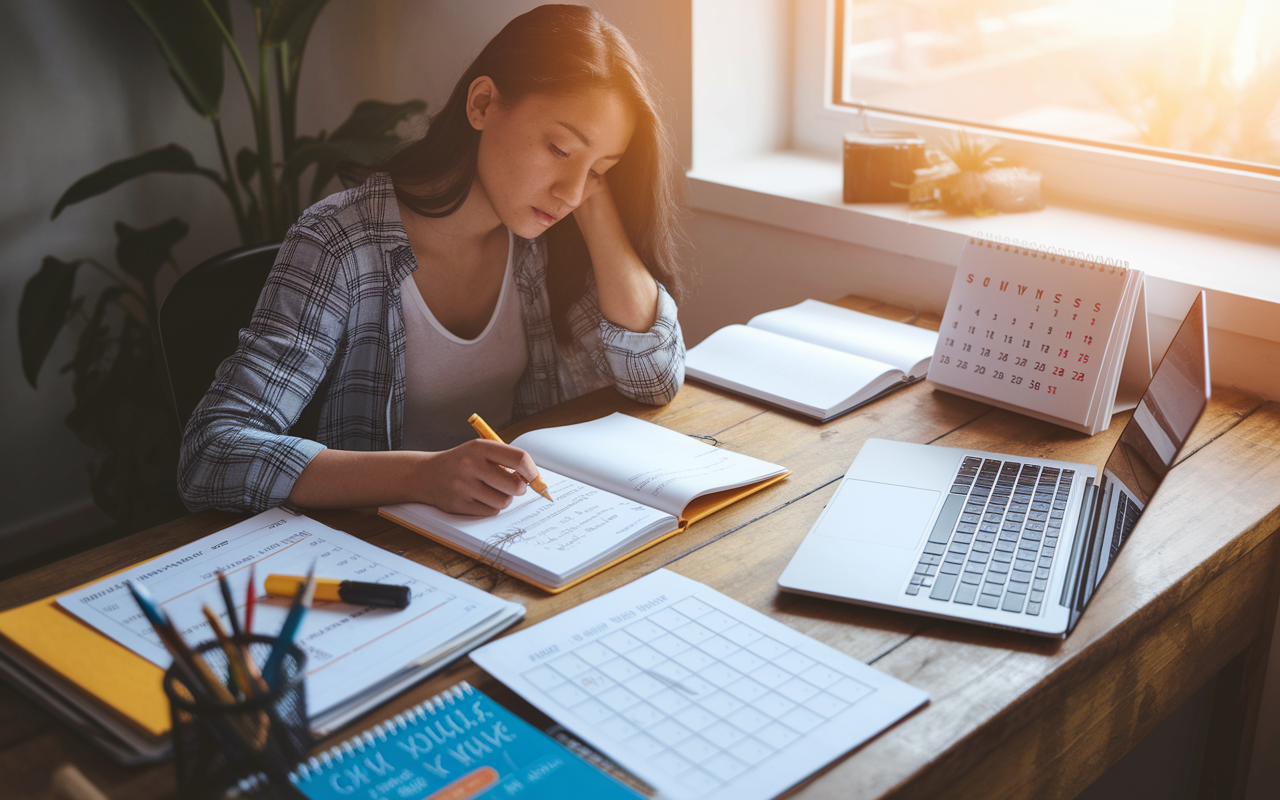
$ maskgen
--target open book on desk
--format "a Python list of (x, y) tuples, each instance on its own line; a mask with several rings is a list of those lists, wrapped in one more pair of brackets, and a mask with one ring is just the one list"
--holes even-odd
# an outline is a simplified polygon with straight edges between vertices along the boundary
[(745, 324), (724, 327), (687, 352), (686, 373), (689, 377), (825, 421), (924, 377), (936, 345), (936, 332), (814, 300), (807, 300), (799, 304), (758, 315)]
[(236, 598), (245, 598), (249, 566), (256, 563), (254, 632), (275, 634), (287, 613), (289, 600), (264, 596), (263, 583), (270, 572), (302, 574), (316, 561), (326, 577), (409, 585), (412, 603), (403, 611), (318, 601), (305, 617), (296, 641), (307, 654), (307, 720), (316, 735), (325, 735), (412, 685), (523, 617), (524, 608), (301, 515), (275, 508), (146, 562), (60, 595), (0, 612), (0, 674), (123, 764), (161, 759), (168, 752), (170, 717), (160, 678), (172, 659), (125, 589), (126, 578), (144, 585), (172, 618), (186, 641), (193, 644), (215, 638), (199, 607), (207, 602), (226, 619), (214, 572), (224, 570)]
[(511, 443), (527, 451), (538, 465), (554, 503), (529, 490), (494, 517), (478, 517), (449, 514), (427, 504), (399, 504), (380, 508), (379, 514), (454, 549), (476, 557), (549, 592), (558, 592), (683, 529), (693, 522), (789, 475), (784, 468), (752, 457), (721, 449), (668, 429), (619, 413), (590, 422), (531, 431)]

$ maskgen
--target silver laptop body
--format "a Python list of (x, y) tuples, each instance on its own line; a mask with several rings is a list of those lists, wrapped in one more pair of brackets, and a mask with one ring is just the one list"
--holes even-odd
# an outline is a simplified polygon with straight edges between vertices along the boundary
[(1092, 465), (870, 438), (860, 451), (833, 496), (780, 577), (778, 586), (786, 591), (1063, 638), (1072, 629), (1203, 413), (1210, 395), (1204, 292), (1196, 299), (1100, 474)]

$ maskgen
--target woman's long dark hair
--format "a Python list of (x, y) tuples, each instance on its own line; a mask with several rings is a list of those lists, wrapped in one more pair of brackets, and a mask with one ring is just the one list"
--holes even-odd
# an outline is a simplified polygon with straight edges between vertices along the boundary
[[(504, 104), (514, 104), (531, 94), (573, 95), (596, 88), (617, 92), (636, 115), (636, 128), (624, 156), (608, 172), (608, 182), (630, 242), (652, 275), (678, 300), (683, 287), (677, 267), (677, 252), (681, 235), (673, 171), (675, 163), (669, 131), (657, 113), (647, 69), (626, 38), (594, 9), (571, 5), (544, 5), (511, 20), (483, 49), (457, 83), (445, 106), (432, 118), (426, 134), (375, 168), (390, 173), (399, 200), (413, 211), (431, 217), (449, 216), (462, 206), (474, 181), (480, 132), (472, 128), (465, 113), (469, 88), (476, 77), (487, 76), (493, 81)], [(568, 310), (583, 293), (591, 259), (576, 223), (571, 214), (548, 230), (548, 284), (553, 324), (559, 341), (569, 340)], [(421, 195), (407, 189), (427, 187)]]

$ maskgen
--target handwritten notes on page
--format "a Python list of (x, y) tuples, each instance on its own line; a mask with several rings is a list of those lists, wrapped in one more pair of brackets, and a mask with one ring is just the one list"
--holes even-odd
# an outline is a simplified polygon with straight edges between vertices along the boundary
[[(523, 608), (306, 517), (274, 509), (118, 574), (57, 598), (62, 608), (150, 662), (167, 669), (171, 658), (127, 592), (126, 578), (144, 585), (172, 618), (187, 642), (193, 645), (215, 638), (200, 609), (206, 603), (220, 614), (224, 629), (230, 629), (214, 571), (221, 570), (227, 575), (234, 599), (245, 602), (249, 564), (256, 564), (254, 633), (275, 635), (286, 616), (290, 599), (267, 596), (261, 586), (269, 573), (304, 575), (313, 564), (322, 577), (408, 585), (412, 593), (408, 609), (396, 610), (318, 601), (305, 617), (296, 642), (307, 654), (307, 702), (313, 728), (323, 732), (425, 675), (524, 616)], [(367, 696), (361, 694), (373, 686), (392, 689)]]
[(666, 570), (659, 571), (472, 652), (472, 660), (568, 729), (673, 800), (767, 800), (871, 738), (928, 700), (926, 694), (792, 629), (700, 583)]
[(531, 490), (513, 500), (512, 505), (490, 518), (450, 514), (424, 504), (403, 504), (385, 507), (384, 512), (407, 526), (448, 540), (496, 566), (526, 575), (541, 585), (558, 586), (590, 572), (635, 547), (641, 541), (675, 530), (680, 523), (674, 516), (567, 477), (542, 466), (541, 473), (555, 502), (548, 502)]

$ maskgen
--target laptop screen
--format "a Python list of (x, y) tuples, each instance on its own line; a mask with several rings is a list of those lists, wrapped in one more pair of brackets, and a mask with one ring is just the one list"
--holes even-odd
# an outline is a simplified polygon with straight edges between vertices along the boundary
[(1064, 590), (1064, 605), (1074, 593), (1072, 626), (1172, 466), (1207, 405), (1210, 393), (1204, 292), (1199, 293), (1104, 466), (1091, 511), (1082, 522), (1087, 526), (1077, 542), (1077, 551), (1083, 559)]

